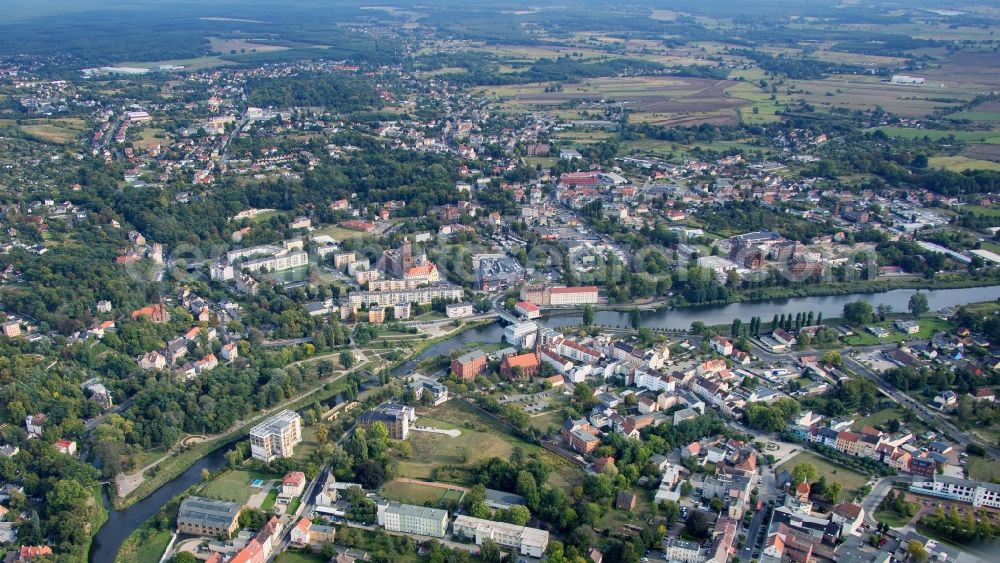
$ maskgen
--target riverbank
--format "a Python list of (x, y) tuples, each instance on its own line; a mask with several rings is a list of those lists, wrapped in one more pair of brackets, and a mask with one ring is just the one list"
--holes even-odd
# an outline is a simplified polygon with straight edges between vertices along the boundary
[[(994, 277), (977, 279), (964, 276), (952, 276), (930, 279), (913, 276), (901, 277), (871, 281), (861, 280), (849, 282), (789, 287), (772, 287), (732, 292), (729, 300), (694, 303), (665, 299), (644, 303), (595, 305), (595, 310), (600, 311), (629, 312), (637, 308), (641, 311), (658, 311), (666, 309), (681, 309), (711, 306), (721, 306), (742, 303), (749, 304), (782, 299), (887, 293), (891, 291), (905, 289), (934, 291), (932, 290), (959, 289), (994, 286), (1000, 283), (1000, 278)], [(555, 316), (579, 314), (579, 309), (544, 309), (545, 316)]]
[[(140, 507), (143, 500), (158, 492), (162, 494), (165, 485), (205, 464), (207, 458), (221, 458), (221, 450), (246, 435), (253, 424), (267, 416), (262, 415), (223, 435), (197, 444), (162, 462), (158, 473), (146, 480), (126, 497), (108, 501), (115, 509), (116, 520), (121, 520), (123, 510), (132, 507)], [(127, 552), (131, 556), (121, 561), (144, 561), (144, 555), (157, 551), (150, 545), (166, 544), (161, 540), (167, 539), (150, 525), (151, 518), (156, 518), (163, 506), (185, 494), (191, 487), (187, 487), (183, 492), (170, 492), (170, 496), (157, 501), (162, 504), (152, 512), (147, 512), (134, 520), (127, 518), (121, 523), (126, 526), (127, 536), (120, 539), (106, 538), (108, 545), (102, 546), (102, 552), (115, 554), (94, 559), (92, 552), (91, 561), (117, 559), (117, 555), (127, 541), (131, 541)], [(465, 323), (458, 321), (454, 330), (446, 334), (416, 343), (406, 358), (384, 364), (377, 369), (389, 369), (396, 375), (398, 370), (405, 370), (407, 363), (414, 362), (434, 348), (447, 344), (449, 340), (460, 340), (464, 333), (494, 325), (495, 320), (483, 320)], [(366, 363), (340, 375), (281, 407), (296, 410), (317, 401), (325, 401), (343, 392), (347, 387), (346, 375), (373, 367)], [(140, 528), (147, 530), (144, 536)], [(94, 537), (101, 533), (99, 529)]]

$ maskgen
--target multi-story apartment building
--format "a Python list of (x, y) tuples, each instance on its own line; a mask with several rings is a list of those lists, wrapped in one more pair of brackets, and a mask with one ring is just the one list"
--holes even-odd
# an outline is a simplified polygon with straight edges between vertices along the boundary
[(454, 533), (469, 538), (474, 538), (476, 545), (481, 545), (487, 539), (492, 540), (501, 546), (515, 549), (522, 555), (539, 558), (544, 554), (549, 540), (549, 532), (539, 529), (460, 515), (456, 519), (453, 525)]
[(302, 419), (295, 411), (285, 410), (254, 427), (250, 432), (251, 453), (253, 458), (269, 463), (275, 459), (290, 457), (294, 452), (294, 446), (302, 441), (301, 429)]
[(968, 503), (975, 507), (1000, 508), (1000, 484), (996, 484), (952, 477), (941, 475), (932, 475), (930, 479), (910, 483), (910, 491), (919, 494), (938, 497)]
[(362, 414), (358, 419), (358, 423), (367, 428), (371, 428), (377, 421), (385, 424), (392, 439), (405, 440), (408, 436), (409, 424), (415, 420), (415, 411), (413, 407), (391, 402), (385, 402)]
[(253, 272), (258, 272), (262, 271), (271, 272), (286, 270), (309, 265), (308, 253), (301, 251), (291, 251), (271, 256), (268, 256), (247, 261), (241, 264), (239, 268)]
[(437, 298), (448, 300), (457, 300), (463, 298), (464, 290), (460, 287), (445, 283), (439, 283), (418, 288), (390, 291), (352, 292), (349, 297), (350, 304), (357, 307), (373, 304), (385, 307), (401, 303), (413, 303), (426, 304)]
[(383, 526), (386, 530), (404, 533), (441, 538), (446, 534), (448, 522), (448, 513), (444, 510), (393, 502), (379, 504), (377, 508), (377, 520), (379, 525)]
[(699, 563), (706, 560), (706, 556), (703, 554), (700, 543), (675, 539), (665, 539), (662, 546), (666, 561), (671, 561), (685, 563)]

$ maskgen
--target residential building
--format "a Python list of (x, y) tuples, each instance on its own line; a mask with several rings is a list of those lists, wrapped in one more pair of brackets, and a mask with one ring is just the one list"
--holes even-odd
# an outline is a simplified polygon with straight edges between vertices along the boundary
[(422, 402), (426, 400), (435, 406), (442, 404), (450, 399), (449, 392), (447, 386), (434, 379), (419, 374), (415, 374), (410, 377), (410, 381), (407, 386), (414, 391), (416, 398)]
[(448, 522), (448, 513), (444, 510), (393, 502), (379, 503), (377, 510), (377, 520), (379, 525), (390, 531), (441, 538), (446, 534)]
[(306, 518), (301, 518), (290, 531), (290, 543), (294, 546), (301, 548), (312, 546), (320, 546), (327, 543), (333, 543), (335, 540), (335, 528), (319, 524), (315, 524)]
[(303, 493), (306, 483), (306, 478), (304, 473), (300, 471), (290, 471), (283, 478), (281, 486), (281, 496), (292, 498), (297, 497)]
[(463, 298), (464, 290), (460, 287), (447, 283), (438, 283), (417, 288), (389, 291), (352, 292), (348, 298), (351, 305), (357, 307), (367, 306), (372, 304), (385, 307), (402, 303), (412, 303), (427, 304), (436, 298), (447, 300), (457, 300)]
[(47, 420), (47, 415), (43, 413), (38, 413), (33, 415), (27, 415), (25, 418), (25, 427), (29, 437), (40, 437), (42, 434), (44, 425)]
[(939, 475), (932, 473), (930, 479), (915, 481), (910, 484), (909, 489), (913, 493), (931, 496), (968, 503), (975, 507), (1000, 508), (1000, 484), (984, 482)]
[(733, 343), (728, 339), (721, 336), (716, 336), (711, 339), (711, 348), (717, 353), (724, 356), (729, 356), (733, 354)]
[(836, 505), (831, 513), (831, 520), (836, 523), (841, 524), (842, 528), (841, 535), (846, 536), (852, 534), (864, 523), (865, 513), (864, 509), (858, 504), (847, 502), (843, 502)]
[(702, 552), (700, 544), (696, 542), (686, 541), (678, 539), (664, 539), (662, 546), (665, 559), (670, 562), (689, 563), (700, 563), (706, 560), (705, 556)]
[(3, 334), (9, 338), (13, 338), (17, 337), (21, 335), (21, 330), (19, 321), (14, 320), (3, 322), (2, 326)]
[(453, 526), (454, 534), (474, 539), (476, 544), (481, 546), (486, 539), (490, 539), (503, 547), (514, 549), (521, 555), (538, 558), (542, 557), (547, 547), (549, 539), (549, 532), (534, 528), (459, 515), (455, 520)]
[(301, 427), (303, 419), (295, 411), (284, 410), (252, 428), (250, 432), (251, 453), (253, 458), (268, 463), (275, 459), (290, 457), (294, 452), (294, 446), (302, 441)]
[(414, 408), (394, 402), (385, 402), (360, 415), (357, 423), (369, 429), (377, 422), (381, 422), (385, 424), (391, 438), (398, 440), (405, 440), (408, 436), (410, 424), (416, 417)]
[(215, 500), (192, 496), (184, 499), (180, 505), (177, 517), (177, 527), (179, 532), (202, 536), (212, 536), (224, 538), (229, 538), (238, 528), (238, 517), (243, 506), (238, 503)]
[(54, 444), (57, 451), (64, 454), (69, 455), (75, 455), (77, 451), (77, 444), (75, 441), (65, 440), (59, 440)]
[(477, 349), (466, 353), (452, 360), (451, 365), (451, 371), (463, 380), (469, 380), (473, 379), (485, 371), (487, 364), (487, 357), (482, 351)]
[(446, 316), (449, 318), (462, 318), (472, 316), (474, 313), (473, 303), (463, 302), (446, 305)]

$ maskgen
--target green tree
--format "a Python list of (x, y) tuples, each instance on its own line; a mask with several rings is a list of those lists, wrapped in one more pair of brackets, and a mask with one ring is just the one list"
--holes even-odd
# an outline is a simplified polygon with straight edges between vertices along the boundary
[(631, 325), (633, 329), (638, 330), (642, 325), (642, 316), (641, 311), (637, 308), (633, 308), (630, 314)]
[(871, 305), (864, 301), (855, 301), (844, 304), (843, 313), (844, 320), (853, 325), (861, 325), (870, 323), (873, 319), (873, 309)]
[(923, 543), (917, 540), (910, 540), (907, 544), (907, 552), (910, 558), (917, 563), (926, 563), (930, 557)]
[(908, 308), (911, 314), (918, 318), (929, 311), (929, 307), (927, 293), (917, 292), (910, 297), (908, 304)]
[(488, 538), (483, 541), (480, 550), (480, 558), (487, 563), (499, 563), (502, 558), (502, 553), (499, 547), (494, 540)]
[(355, 361), (354, 354), (348, 350), (343, 350), (339, 355), (339, 362), (341, 366), (345, 369), (349, 369), (353, 366)]
[(798, 484), (806, 482), (810, 482), (816, 479), (818, 475), (818, 471), (814, 464), (808, 462), (797, 464), (792, 471), (792, 476), (794, 483)]
[(826, 364), (838, 367), (842, 364), (842, 357), (839, 351), (833, 350), (828, 352), (822, 357), (822, 361)]
[(593, 306), (588, 304), (583, 307), (583, 325), (588, 327), (594, 324), (595, 317), (595, 310)]
[(835, 481), (827, 486), (826, 491), (826, 498), (832, 503), (838, 503), (842, 490), (842, 484)]

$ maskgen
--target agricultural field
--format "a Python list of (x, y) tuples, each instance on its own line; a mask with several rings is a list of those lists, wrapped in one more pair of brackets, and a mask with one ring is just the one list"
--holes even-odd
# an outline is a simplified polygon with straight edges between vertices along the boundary
[(957, 141), (977, 143), (994, 144), (1000, 144), (1000, 131), (995, 130), (981, 131), (966, 131), (935, 129), (907, 128), (903, 127), (884, 127), (879, 129), (890, 136), (911, 139), (925, 137), (934, 140), (953, 138)]
[(837, 482), (842, 484), (842, 498), (847, 499), (860, 495), (860, 490), (868, 482), (868, 477), (858, 472), (835, 463), (811, 452), (804, 451), (797, 454), (775, 469), (775, 475), (787, 470), (791, 472), (796, 465), (809, 462), (817, 468), (819, 477), (825, 477), (828, 483)]
[(287, 50), (290, 47), (275, 45), (270, 45), (242, 39), (226, 39), (214, 37), (209, 38), (211, 50), (219, 54), (234, 54), (246, 52), (267, 52)]
[(967, 88), (929, 82), (922, 86), (899, 85), (882, 82), (878, 77), (835, 76), (822, 80), (796, 81), (789, 87), (794, 90), (801, 90), (805, 93), (794, 94), (796, 98), (804, 100), (819, 109), (844, 108), (855, 110), (869, 110), (879, 107), (904, 117), (922, 118), (939, 111), (953, 111), (974, 97), (973, 91)]
[[(417, 424), (446, 430), (457, 429), (462, 433), (457, 437), (434, 433), (411, 431), (407, 440), (411, 445), (413, 452), (410, 458), (399, 461), (400, 476), (424, 480), (431, 479), (435, 468), (445, 465), (471, 469), (481, 460), (493, 457), (509, 458), (515, 445), (519, 445), (528, 452), (538, 452), (552, 465), (553, 470), (548, 480), (549, 486), (568, 487), (580, 480), (581, 476), (575, 465), (537, 446), (527, 443), (513, 435), (501, 424), (457, 400), (453, 400), (418, 415)], [(459, 477), (447, 478), (439, 475), (438, 480), (448, 481)], [(471, 484), (466, 481), (458, 484), (465, 485)]]
[(46, 119), (22, 120), (17, 126), (24, 134), (40, 141), (55, 144), (69, 144), (78, 138), (86, 127), (86, 123), (83, 119), (75, 118), (62, 118), (60, 119)]
[(946, 170), (958, 172), (966, 170), (987, 170), (1000, 171), (1000, 162), (996, 162), (971, 158), (966, 156), (958, 155), (960, 156), (947, 156), (931, 157), (929, 160), (929, 166), (935, 168), (942, 168)]
[(727, 89), (738, 84), (732, 81), (679, 77), (606, 77), (587, 80), (579, 84), (566, 84), (560, 92), (544, 92), (549, 84), (541, 83), (483, 88), (482, 93), (506, 101), (508, 105), (518, 108), (551, 111), (562, 110), (561, 106), (575, 100), (582, 102), (617, 102), (630, 112), (630, 121), (652, 123), (660, 125), (695, 125), (701, 123), (736, 123), (738, 109), (749, 105), (748, 101), (727, 95)]

